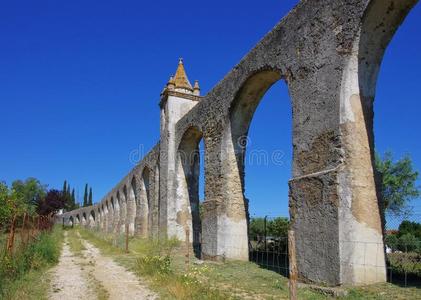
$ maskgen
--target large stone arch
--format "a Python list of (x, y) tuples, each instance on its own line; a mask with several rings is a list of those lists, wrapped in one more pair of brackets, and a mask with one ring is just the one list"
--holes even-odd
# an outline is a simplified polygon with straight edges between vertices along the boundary
[(71, 215), (68, 220), (68, 225), (70, 226), (74, 226), (75, 223), (73, 215)]
[(114, 205), (112, 200), (112, 196), (111, 198), (107, 199), (107, 214), (108, 218), (107, 219), (108, 221), (107, 232), (112, 233), (114, 228)]
[(139, 200), (138, 181), (135, 176), (136, 175), (133, 175), (129, 184), (127, 185), (129, 186), (127, 194), (127, 220), (129, 228), (129, 233), (130, 235), (134, 235), (136, 231), (136, 210), (137, 204)]
[(116, 192), (111, 198), (111, 202), (113, 210), (113, 214), (112, 216), (113, 220), (112, 227), (112, 232), (115, 233), (119, 233), (120, 229), (120, 205), (118, 195)]
[(118, 210), (120, 211), (119, 216), (119, 229), (118, 229), (120, 233), (124, 233), (125, 232), (126, 218), (127, 213), (126, 202), (127, 197), (126, 196), (126, 189), (124, 185), (123, 188), (117, 192), (117, 197), (120, 209)]
[(374, 153), (373, 111), (377, 79), (384, 53), (395, 33), (409, 12), (418, 1), (414, 0), (395, 1), (391, 0), (374, 0), (369, 2), (362, 18), (361, 24), (352, 45), (352, 52), (346, 57), (343, 71), (340, 98), (340, 129), (345, 157), (345, 162), (338, 179), (339, 183), (339, 197), (344, 200), (340, 202), (339, 239), (345, 241), (359, 241), (352, 243), (343, 243), (339, 249), (343, 258), (341, 262), (341, 278), (342, 282), (363, 283), (383, 281), (386, 275), (383, 239), (383, 230), (380, 194), (376, 188)]
[(139, 185), (139, 200), (136, 206), (136, 217), (139, 230), (139, 235), (145, 238), (152, 235), (151, 229), (152, 225), (152, 221), (151, 204), (152, 206), (150, 184), (152, 179), (152, 173), (153, 173), (149, 167), (145, 166), (142, 171), (140, 176)]
[(96, 224), (97, 217), (98, 217), (96, 213), (95, 214), (95, 209), (93, 209), (89, 211), (89, 215), (88, 216), (89, 220), (88, 223), (89, 227), (94, 228), (95, 228)]
[[(169, 209), (173, 214), (175, 227), (171, 228), (170, 234), (183, 241), (186, 239), (186, 230), (189, 230), (190, 240), (193, 244), (194, 249), (198, 251), (200, 243), (201, 235), (200, 204), (199, 191), (200, 153), (199, 144), (202, 139), (203, 135), (199, 128), (192, 126), (183, 134), (180, 142), (177, 148), (176, 164), (176, 168), (174, 184), (175, 201), (169, 205), (174, 205)], [(195, 254), (200, 257), (200, 252)]]
[(97, 216), (96, 221), (96, 226), (98, 229), (102, 229), (101, 222), (102, 224), (102, 213), (100, 203), (98, 203), (96, 208), (97, 212), (96, 211)]

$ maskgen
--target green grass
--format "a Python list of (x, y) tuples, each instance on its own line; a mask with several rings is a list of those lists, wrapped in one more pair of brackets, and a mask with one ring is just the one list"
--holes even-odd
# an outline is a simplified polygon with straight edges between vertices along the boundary
[(77, 232), (73, 230), (68, 230), (67, 240), (71, 251), (76, 255), (82, 255), (82, 250), (86, 250), (81, 241), (81, 240), (77, 234)]
[(0, 299), (45, 299), (50, 283), (48, 278), (44, 275), (46, 270), (58, 262), (62, 241), (62, 230), (57, 226), (50, 232), (46, 232), (39, 235), (34, 242), (25, 248), (17, 249), (12, 258), (4, 253), (0, 253)]

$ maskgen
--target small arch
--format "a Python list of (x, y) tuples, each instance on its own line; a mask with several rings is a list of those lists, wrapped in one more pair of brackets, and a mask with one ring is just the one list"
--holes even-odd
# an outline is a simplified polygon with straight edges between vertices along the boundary
[(130, 230), (135, 234), (140, 232), (140, 219), (138, 219), (138, 210), (140, 207), (140, 200), (138, 186), (139, 188), (138, 180), (134, 174), (130, 183), (128, 203), (128, 218)]

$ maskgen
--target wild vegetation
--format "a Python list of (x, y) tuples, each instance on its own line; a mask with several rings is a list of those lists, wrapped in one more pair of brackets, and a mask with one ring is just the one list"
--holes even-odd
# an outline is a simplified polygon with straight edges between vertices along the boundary
[(62, 232), (60, 227), (55, 227), (50, 231), (46, 231), (39, 233), (29, 245), (24, 245), (20, 240), (14, 251), (12, 256), (5, 251), (5, 237), (0, 242), (0, 299), (45, 299), (49, 284), (48, 278), (44, 276), (45, 271), (50, 267), (58, 262), (62, 241)]

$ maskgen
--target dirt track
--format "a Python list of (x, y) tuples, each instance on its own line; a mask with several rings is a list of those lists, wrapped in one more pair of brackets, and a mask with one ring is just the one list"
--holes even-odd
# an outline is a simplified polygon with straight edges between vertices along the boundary
[(67, 238), (67, 232), (65, 232), (65, 238), (62, 252), (59, 263), (52, 271), (51, 278), (51, 286), (49, 294), (49, 299), (56, 300), (79, 299), (109, 299), (113, 300), (136, 299), (157, 299), (157, 296), (141, 283), (135, 275), (117, 264), (110, 258), (102, 255), (99, 250), (87, 241), (82, 238), (82, 243), (86, 249), (82, 251), (82, 255), (75, 255), (70, 249)]

